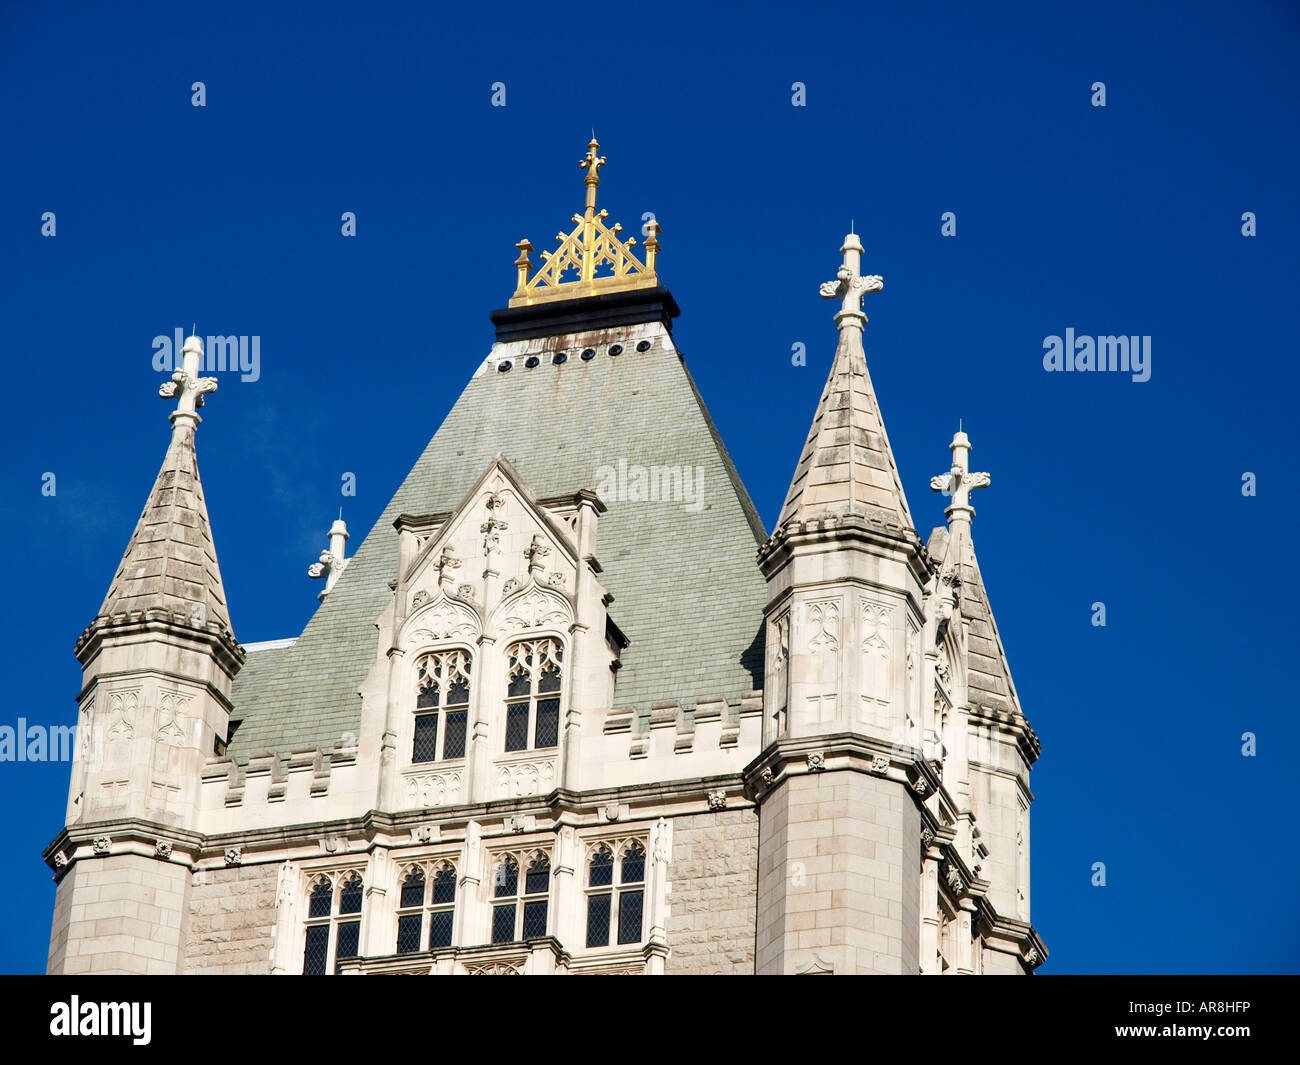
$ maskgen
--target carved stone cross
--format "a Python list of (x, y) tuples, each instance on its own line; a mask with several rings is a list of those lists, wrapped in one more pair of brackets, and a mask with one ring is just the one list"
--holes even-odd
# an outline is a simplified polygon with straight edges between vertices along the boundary
[(201, 343), (195, 335), (186, 340), (182, 350), (182, 367), (174, 371), (171, 381), (163, 383), (158, 390), (161, 398), (177, 398), (177, 407), (170, 417), (175, 431), (195, 428), (200, 420), (196, 412), (204, 404), (203, 395), (218, 390), (217, 378), (199, 378), (203, 353)]
[(986, 472), (969, 472), (969, 453), (971, 446), (966, 434), (959, 430), (950, 446), (953, 456), (953, 464), (948, 474), (931, 477), (931, 489), (952, 497), (952, 502), (948, 509), (950, 515), (955, 511), (962, 516), (974, 514), (970, 504), (970, 491), (990, 485), (990, 475)]
[(857, 235), (852, 233), (847, 236), (842, 247), (843, 263), (837, 274), (837, 280), (823, 283), (820, 287), (820, 295), (825, 299), (841, 298), (841, 314), (862, 316), (862, 298), (866, 293), (882, 291), (883, 279), (878, 275), (860, 275), (860, 261), (863, 247)]

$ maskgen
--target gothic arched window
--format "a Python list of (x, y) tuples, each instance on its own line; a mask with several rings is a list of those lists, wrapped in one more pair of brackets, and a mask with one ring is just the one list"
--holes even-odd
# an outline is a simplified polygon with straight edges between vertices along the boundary
[[(410, 953), (425, 949), (435, 949), (451, 945), (456, 888), (456, 870), (449, 862), (442, 862), (433, 867), (431, 880), (427, 881), (424, 869), (417, 867), (409, 870), (402, 882), (398, 912), (397, 953)], [(427, 927), (427, 936), (421, 933)]]
[(587, 924), (586, 947), (608, 947), (612, 927), (617, 929), (617, 943), (621, 945), (640, 943), (642, 936), (645, 877), (645, 848), (639, 841), (632, 841), (623, 848), (617, 860), (609, 845), (601, 844), (593, 852), (588, 864), (587, 885)]
[(507, 651), (508, 668), (506, 705), (505, 752), (550, 748), (558, 745), (562, 680), (562, 647), (554, 637), (513, 643)]
[(550, 881), (550, 861), (544, 854), (535, 854), (530, 858), (522, 875), (517, 857), (508, 854), (498, 863), (494, 880), (492, 920), (492, 943), (497, 944), (529, 939), (546, 935)]
[(471, 655), (460, 648), (424, 655), (417, 664), (417, 694), (411, 758), (413, 763), (462, 758), (465, 754), (470, 694)]
[(358, 957), (360, 926), (364, 895), (363, 881), (357, 872), (345, 873), (337, 882), (323, 874), (313, 881), (309, 890), (306, 934), (303, 970), (303, 975), (323, 975), (330, 972), (338, 973), (342, 960)]

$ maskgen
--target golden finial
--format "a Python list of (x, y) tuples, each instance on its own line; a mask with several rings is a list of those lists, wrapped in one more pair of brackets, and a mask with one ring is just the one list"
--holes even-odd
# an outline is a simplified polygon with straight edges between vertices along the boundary
[(621, 239), (622, 224), (605, 225), (608, 211), (596, 209), (599, 169), (607, 164), (606, 158), (598, 154), (599, 145), (593, 130), (586, 154), (579, 164), (585, 172), (586, 201), (584, 214), (572, 216), (576, 227), (570, 232), (556, 234), (559, 245), (555, 252), (542, 252), (543, 267), (530, 277), (532, 244), (525, 238), (515, 245), (521, 253), (515, 262), (518, 272), (517, 288), (509, 303), (511, 307), (583, 297), (609, 291), (654, 287), (658, 285), (656, 266), (661, 228), (653, 218), (645, 225), (647, 260), (643, 263), (630, 251), (636, 244), (636, 238)]
[(606, 157), (597, 155), (599, 144), (595, 137), (593, 129), (586, 156), (579, 163), (580, 167), (586, 171), (584, 182), (586, 186), (586, 202), (585, 209), (588, 219), (594, 214), (596, 205), (596, 190), (600, 183), (598, 171), (606, 162)]

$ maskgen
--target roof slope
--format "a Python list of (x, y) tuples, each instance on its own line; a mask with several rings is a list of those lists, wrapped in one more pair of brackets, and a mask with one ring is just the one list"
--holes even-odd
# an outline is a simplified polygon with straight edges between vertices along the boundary
[(99, 612), (99, 617), (157, 608), (182, 613), (201, 626), (213, 621), (227, 630), (231, 629), (227, 603), (198, 470), (193, 431), (174, 433), (153, 488)]
[(905, 529), (914, 527), (865, 360), (860, 328), (841, 328), (833, 364), (777, 524), (781, 528), (788, 520), (820, 517), (828, 513), (865, 515)]
[(973, 546), (968, 540), (961, 566), (962, 597), (961, 606), (963, 616), (970, 619), (967, 666), (968, 695), (971, 704), (1001, 713), (1021, 713), (1008, 663)]
[(599, 354), (596, 359), (478, 374), (472, 379), (294, 646), (286, 650), (273, 677), (259, 677), (255, 693), (237, 676), (233, 697), (242, 723), (230, 748), (237, 757), (309, 743), (331, 746), (345, 732), (358, 732), (361, 706), (357, 690), (379, 655), (374, 621), (392, 598), (387, 582), (396, 576), (398, 540), (392, 524), (399, 513), (425, 514), (454, 510), (499, 451), (542, 499), (597, 486), (598, 467), (626, 465), (700, 467), (703, 471), (703, 509), (693, 514), (681, 504), (606, 499), (595, 545), (603, 584), (616, 597), (609, 611), (629, 640), (616, 681), (616, 703), (647, 708), (651, 702), (677, 699), (690, 705), (702, 695), (736, 695), (762, 686), (762, 615), (767, 589), (753, 557), (766, 534), (680, 356), (664, 333), (646, 353)]

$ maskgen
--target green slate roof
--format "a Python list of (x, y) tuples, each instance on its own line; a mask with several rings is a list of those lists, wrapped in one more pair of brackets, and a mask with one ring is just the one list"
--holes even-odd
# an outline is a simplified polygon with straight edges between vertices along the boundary
[(356, 693), (380, 654), (374, 622), (390, 601), (399, 550), (393, 522), (400, 513), (425, 514), (454, 510), (500, 451), (541, 499), (597, 486), (596, 470), (605, 465), (703, 467), (705, 508), (692, 514), (682, 504), (604, 499), (609, 510), (600, 517), (595, 553), (604, 570), (599, 578), (614, 598), (609, 614), (629, 639), (616, 680), (615, 704), (647, 710), (653, 702), (677, 700), (688, 706), (704, 695), (735, 697), (763, 686), (762, 613), (767, 591), (754, 555), (767, 536), (681, 357), (665, 335), (643, 354), (630, 345), (617, 359), (601, 352), (589, 362), (573, 357), (558, 367), (545, 358), (536, 369), (481, 373), (472, 379), (292, 648), (254, 653), (234, 683), (235, 718), (242, 721), (229, 747), (234, 757), (310, 744), (331, 747), (345, 732), (359, 733), (361, 701)]

